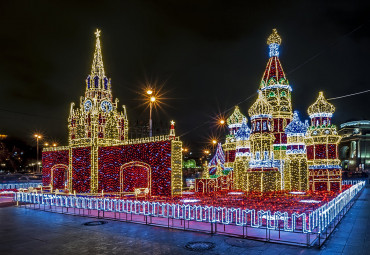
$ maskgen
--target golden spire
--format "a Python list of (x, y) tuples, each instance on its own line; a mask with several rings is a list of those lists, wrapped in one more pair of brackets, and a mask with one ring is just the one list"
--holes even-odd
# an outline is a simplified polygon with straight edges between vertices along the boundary
[(104, 68), (102, 57), (100, 40), (100, 36), (101, 30), (97, 29), (95, 33), (96, 37), (96, 42), (94, 56), (91, 73), (91, 77), (99, 76), (101, 78), (105, 77), (105, 73)]
[(307, 111), (310, 116), (314, 114), (321, 113), (326, 113), (333, 114), (335, 110), (335, 107), (326, 100), (323, 94), (323, 92), (319, 92), (319, 95), (316, 101), (310, 107), (309, 105), (308, 111)]
[(280, 45), (282, 40), (281, 38), (277, 32), (278, 31), (274, 28), (272, 31), (272, 34), (268, 37), (267, 42), (268, 46), (269, 45), (274, 43)]

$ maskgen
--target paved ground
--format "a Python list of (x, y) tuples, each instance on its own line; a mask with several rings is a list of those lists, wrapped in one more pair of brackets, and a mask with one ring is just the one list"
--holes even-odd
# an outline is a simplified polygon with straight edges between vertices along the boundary
[[(275, 255), (282, 254), (286, 255), (295, 254), (370, 254), (370, 207), (370, 189), (368, 185), (357, 201), (321, 249), (313, 248), (304, 248), (285, 245), (274, 244), (215, 235), (176, 230), (130, 223), (110, 221), (106, 224), (95, 226), (84, 226), (83, 223), (95, 220), (76, 216), (66, 215), (15, 207), (0, 208), (0, 254), (35, 254), (39, 255), (46, 254), (90, 254), (188, 254), (271, 254)], [(190, 251), (185, 248), (186, 243), (194, 241), (202, 241), (215, 243), (215, 247), (211, 250), (199, 252), (195, 251)]]

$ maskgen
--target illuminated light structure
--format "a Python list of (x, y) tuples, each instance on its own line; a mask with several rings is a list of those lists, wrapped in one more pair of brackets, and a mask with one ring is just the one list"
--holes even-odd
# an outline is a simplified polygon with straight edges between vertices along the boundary
[(250, 108), (248, 112), (251, 117), (251, 132), (250, 139), (251, 159), (249, 162), (249, 167), (245, 174), (246, 176), (245, 180), (246, 184), (246, 191), (256, 191), (260, 192), (281, 190), (281, 175), (278, 168), (280, 161), (274, 159), (274, 155), (273, 144), (274, 138), (272, 123), (272, 108), (260, 91), (257, 100)]
[(311, 120), (311, 124), (307, 131), (305, 139), (309, 172), (309, 188), (312, 190), (320, 190), (337, 191), (342, 189), (341, 185), (342, 185), (340, 161), (338, 158), (338, 144), (341, 139), (337, 132), (336, 126), (331, 124), (331, 118), (336, 108), (324, 98), (323, 92), (319, 92), (319, 95), (317, 99), (308, 109), (308, 113)]
[(44, 148), (42, 160), (43, 164), (43, 185), (51, 186), (52, 190), (58, 189), (71, 193), (117, 193), (133, 192), (137, 189), (149, 189), (149, 195), (156, 196), (170, 196), (181, 195), (182, 189), (182, 142), (175, 135), (174, 122), (172, 121), (169, 135), (132, 140), (127, 139), (128, 125), (126, 110), (123, 105), (123, 112), (118, 112), (118, 100), (113, 101), (110, 79), (106, 78), (102, 57), (100, 38), (100, 31), (96, 30), (96, 43), (91, 73), (87, 78), (85, 96), (80, 98), (80, 107), (75, 110), (72, 102), (68, 120), (69, 136), (69, 146)]
[(251, 131), (247, 124), (247, 119), (243, 118), (242, 124), (238, 131), (237, 131), (235, 135), (236, 145), (236, 158), (234, 164), (233, 170), (234, 182), (234, 188), (238, 190), (246, 190), (245, 181), (245, 175), (246, 171), (249, 167), (250, 153), (250, 137)]
[(284, 189), (290, 191), (304, 191), (308, 190), (308, 170), (306, 150), (306, 146), (304, 140), (308, 126), (308, 123), (302, 123), (299, 118), (297, 110), (293, 115), (293, 120), (289, 123), (285, 129), (285, 132), (287, 136), (287, 146), (285, 163), (284, 172)]
[(225, 152), (225, 167), (229, 169), (233, 169), (233, 164), (235, 160), (236, 152), (236, 142), (235, 135), (239, 129), (242, 125), (243, 118), (246, 118), (240, 111), (239, 107), (237, 106), (236, 105), (234, 111), (227, 120), (228, 127), (229, 129), (229, 133), (226, 137), (226, 141), (224, 145), (223, 144), (223, 148)]
[(206, 167), (205, 171), (208, 173), (202, 175), (204, 176), (200, 179), (196, 179), (195, 185), (195, 189), (197, 192), (206, 193), (218, 191), (223, 190), (229, 190), (233, 189), (233, 172), (225, 168), (225, 157), (224, 153), (222, 149), (221, 143), (218, 143), (215, 154), (208, 164), (208, 171)]
[(282, 40), (275, 28), (272, 33), (268, 38), (267, 43), (269, 46), (269, 59), (259, 87), (260, 90), (272, 108), (273, 133), (275, 138), (273, 146), (275, 159), (280, 161), (279, 169), (283, 174), (284, 160), (286, 155), (287, 137), (285, 133), (285, 129), (292, 119), (292, 112), (291, 93), (292, 89), (280, 63), (279, 56), (279, 47)]
[(216, 149), (214, 157), (211, 159), (208, 165), (209, 174), (212, 176), (216, 177), (224, 175), (223, 174), (224, 169), (225, 171), (225, 165), (224, 167), (225, 161), (225, 157), (224, 153), (222, 149), (221, 143), (218, 143)]

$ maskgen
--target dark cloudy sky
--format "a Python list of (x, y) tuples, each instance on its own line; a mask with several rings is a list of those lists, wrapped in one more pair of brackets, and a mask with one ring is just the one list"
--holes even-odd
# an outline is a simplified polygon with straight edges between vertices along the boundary
[[(164, 83), (168, 105), (155, 118), (165, 121), (175, 120), (177, 134), (187, 134), (181, 139), (195, 150), (206, 145), (208, 137), (218, 132), (211, 119), (249, 97), (256, 92), (268, 58), (266, 39), (273, 28), (277, 28), (282, 40), (280, 59), (293, 89), (293, 106), (307, 119), (306, 109), (315, 99), (321, 89), (328, 98), (370, 89), (370, 80), (368, 76), (370, 68), (370, 5), (368, 1), (201, 1), (172, 1), (168, 0), (148, 1), (75, 1), (68, 3), (64, 1), (5, 1), (0, 2), (0, 119), (0, 132), (31, 141), (32, 134), (36, 129), (50, 139), (56, 139), (61, 144), (67, 144), (67, 119), (70, 102), (79, 102), (79, 97), (84, 94), (86, 76), (90, 73), (95, 40), (93, 33), (97, 27), (102, 30), (101, 38), (106, 74), (112, 79), (113, 93), (128, 108), (129, 121), (146, 120), (148, 113), (140, 104), (139, 95), (134, 91), (140, 91), (145, 81)], [(370, 93), (332, 101), (336, 108), (334, 123), (339, 124), (350, 119), (370, 119), (369, 106)], [(241, 111), (246, 114), (255, 97), (240, 104)]]

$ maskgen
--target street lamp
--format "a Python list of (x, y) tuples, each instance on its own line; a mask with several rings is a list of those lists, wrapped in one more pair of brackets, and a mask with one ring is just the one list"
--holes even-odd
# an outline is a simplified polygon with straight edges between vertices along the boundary
[(42, 137), (41, 135), (37, 134), (35, 134), (34, 137), (36, 138), (37, 144), (37, 172), (40, 172), (40, 166), (38, 160), (39, 162), (39, 139), (43, 138)]
[[(150, 112), (149, 127), (149, 136), (152, 137), (152, 109), (154, 102), (155, 104), (156, 98), (153, 96), (151, 96), (149, 102), (150, 108)], [(154, 92), (151, 90), (147, 90), (147, 94), (150, 95)]]

